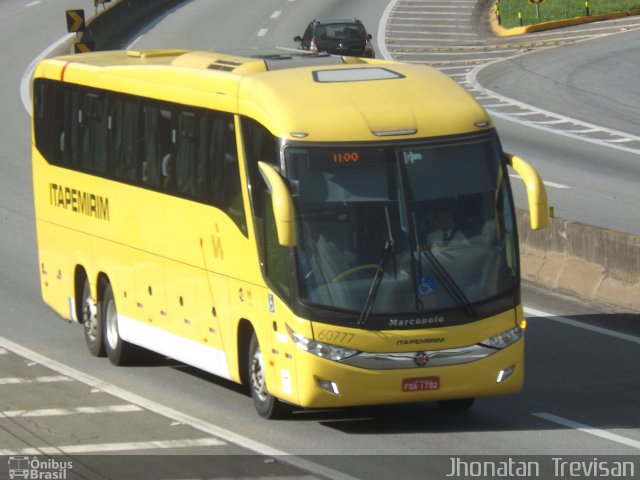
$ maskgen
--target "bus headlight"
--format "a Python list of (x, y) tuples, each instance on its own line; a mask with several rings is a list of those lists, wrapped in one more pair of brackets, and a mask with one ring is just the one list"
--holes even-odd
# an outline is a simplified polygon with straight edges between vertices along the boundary
[(286, 326), (287, 332), (297, 347), (304, 351), (308, 352), (317, 356), (334, 361), (340, 361), (358, 354), (358, 351), (350, 349), (316, 341), (305, 337), (295, 332), (287, 325)]
[(524, 332), (523, 329), (517, 326), (498, 335), (493, 336), (483, 341), (479, 342), (482, 345), (498, 349), (502, 349), (514, 343), (522, 337)]

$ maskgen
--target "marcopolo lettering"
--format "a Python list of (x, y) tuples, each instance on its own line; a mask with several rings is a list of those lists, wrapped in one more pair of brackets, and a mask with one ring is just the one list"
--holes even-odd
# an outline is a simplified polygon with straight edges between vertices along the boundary
[(405, 319), (397, 319), (397, 318), (389, 320), (389, 327), (401, 327), (422, 326), (427, 325), (440, 324), (444, 323), (444, 317), (440, 316), (434, 316), (430, 317), (426, 317)]
[(49, 188), (49, 193), (50, 203), (54, 206), (70, 210), (73, 212), (108, 221), (110, 220), (109, 207), (109, 199), (105, 197), (88, 192), (61, 185), (50, 183)]

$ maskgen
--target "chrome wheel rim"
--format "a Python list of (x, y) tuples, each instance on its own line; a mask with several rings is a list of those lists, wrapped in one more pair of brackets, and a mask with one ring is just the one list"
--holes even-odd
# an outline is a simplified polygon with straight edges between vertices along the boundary
[(96, 341), (98, 334), (99, 323), (98, 318), (97, 309), (97, 305), (95, 304), (90, 296), (88, 296), (83, 303), (82, 315), (83, 319), (83, 324), (87, 337), (92, 341)]
[(266, 390), (266, 385), (264, 377), (264, 368), (263, 361), (260, 349), (258, 348), (253, 355), (251, 362), (251, 382), (253, 390), (260, 401), (264, 401), (268, 398), (268, 394)]
[(117, 314), (114, 302), (110, 301), (106, 306), (105, 318), (106, 328), (106, 338), (110, 348), (114, 350), (118, 347), (119, 337), (117, 323)]

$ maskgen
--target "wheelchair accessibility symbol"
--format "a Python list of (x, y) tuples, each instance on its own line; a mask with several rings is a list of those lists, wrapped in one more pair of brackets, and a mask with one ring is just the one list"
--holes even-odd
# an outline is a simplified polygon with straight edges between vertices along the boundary
[(434, 276), (430, 275), (429, 276), (423, 277), (418, 281), (418, 293), (423, 296), (432, 295), (436, 293), (436, 288), (437, 282)]

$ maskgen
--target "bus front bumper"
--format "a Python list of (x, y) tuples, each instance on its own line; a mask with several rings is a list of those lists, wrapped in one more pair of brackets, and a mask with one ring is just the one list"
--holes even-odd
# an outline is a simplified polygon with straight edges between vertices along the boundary
[[(317, 408), (396, 404), (486, 396), (493, 396), (517, 393), (522, 387), (524, 379), (524, 337), (510, 346), (466, 363), (432, 366), (418, 358), (422, 352), (416, 352), (416, 363), (413, 368), (381, 369), (366, 368), (329, 360), (304, 352), (298, 352), (295, 359), (295, 369), (287, 369), (287, 388), (273, 393), (282, 399), (302, 407)], [(282, 370), (274, 372), (276, 380), (285, 377)]]

